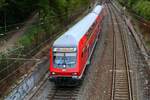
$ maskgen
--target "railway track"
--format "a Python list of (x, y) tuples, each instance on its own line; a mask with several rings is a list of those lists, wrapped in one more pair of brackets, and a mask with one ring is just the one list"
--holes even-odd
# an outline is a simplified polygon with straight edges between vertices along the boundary
[[(130, 76), (128, 62), (128, 55), (126, 49), (125, 38), (123, 32), (121, 28), (122, 22), (117, 18), (120, 18), (115, 11), (114, 7), (109, 3), (107, 6), (110, 14), (112, 26), (112, 33), (113, 35), (110, 34), (111, 42), (112, 41), (114, 42), (109, 44), (108, 48), (112, 47), (113, 50), (113, 54), (111, 58), (110, 56), (111, 54), (110, 52), (111, 50), (107, 52), (106, 51), (107, 56), (102, 58), (108, 58), (103, 60), (108, 60), (108, 62), (105, 62), (107, 63), (109, 62), (113, 67), (112, 70), (112, 78), (111, 96), (111, 100), (133, 100), (132, 97), (132, 95), (130, 83)], [(64, 87), (50, 86), (52, 87), (48, 89), (48, 95), (46, 95), (46, 100), (73, 100), (80, 99), (79, 96), (81, 94), (80, 91), (81, 86), (75, 87)], [(38, 93), (40, 94), (34, 95), (35, 97), (40, 95), (42, 93), (40, 92)], [(38, 91), (44, 91), (42, 89)], [(111, 60), (112, 58), (112, 63), (110, 63)], [(90, 100), (90, 97), (87, 98)], [(111, 36), (112, 36), (114, 37), (111, 38)], [(110, 55), (107, 54), (110, 53)], [(97, 88), (96, 88), (97, 90), (99, 89)], [(96, 96), (95, 94), (94, 98)], [(104, 98), (105, 100), (107, 99), (105, 98)], [(96, 83), (97, 85), (97, 80)], [(85, 96), (84, 94), (83, 97)], [(112, 44), (112, 46), (110, 45)], [(43, 86), (42, 84), (41, 86)], [(100, 91), (102, 91), (101, 89)]]
[(130, 79), (130, 74), (128, 62), (128, 57), (126, 45), (125, 41), (124, 32), (122, 28), (123, 22), (119, 20), (119, 16), (121, 19), (121, 16), (117, 14), (112, 4), (110, 3), (108, 3), (107, 6), (110, 13), (111, 21), (112, 19), (113, 35), (113, 48), (114, 46), (113, 53), (114, 59), (113, 63), (112, 72), (112, 83), (111, 96), (111, 100), (132, 100), (132, 93)]
[(74, 100), (78, 99), (79, 92), (80, 90), (80, 86), (76, 87), (60, 87), (54, 86), (53, 89), (52, 88), (49, 92), (49, 94), (47, 98), (49, 100)]
[[(37, 90), (33, 91), (36, 92), (32, 94), (34, 95), (31, 94), (31, 96), (26, 98), (25, 100), (36, 100), (37, 98), (36, 99), (37, 95), (39, 97), (44, 90), (45, 92), (45, 88), (49, 88), (48, 89), (47, 93), (49, 94), (46, 94), (46, 97), (43, 97), (47, 100), (74, 100), (79, 99), (80, 89), (81, 85), (77, 86), (71, 86), (73, 87), (69, 86), (58, 86), (54, 84), (49, 82), (48, 77), (48, 73), (45, 77), (45, 78), (40, 84), (38, 88), (37, 86)], [(38, 100), (42, 99), (40, 98), (38, 98)], [(48, 86), (49, 85), (51, 86)]]

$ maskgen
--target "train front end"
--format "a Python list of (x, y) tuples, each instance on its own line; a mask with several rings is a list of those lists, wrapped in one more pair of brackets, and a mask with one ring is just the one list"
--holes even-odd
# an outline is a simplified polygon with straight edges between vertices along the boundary
[(69, 80), (79, 80), (79, 75), (80, 75), (79, 71), (78, 62), (79, 57), (78, 56), (77, 41), (75, 40), (73, 36), (65, 34), (64, 34), (55, 41), (52, 48), (50, 50), (50, 76), (49, 74), (50, 79), (55, 81), (62, 80), (68, 81)]
[(77, 66), (77, 48), (64, 48), (54, 47), (56, 48), (52, 48), (50, 56), (51, 56), (50, 59), (50, 78), (61, 78), (65, 77), (72, 78), (77, 78), (78, 72), (78, 70), (76, 66)]

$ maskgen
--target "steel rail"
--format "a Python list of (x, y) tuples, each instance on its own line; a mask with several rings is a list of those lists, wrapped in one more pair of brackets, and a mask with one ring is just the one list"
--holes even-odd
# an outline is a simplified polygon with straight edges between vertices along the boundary
[[(121, 32), (121, 37), (123, 45), (124, 54), (125, 58), (126, 70), (128, 81), (129, 95), (129, 99), (132, 100), (133, 100), (132, 88), (131, 79), (130, 70), (130, 66), (128, 60), (128, 56), (127, 47), (126, 43), (125, 34), (122, 33), (125, 33), (121, 31), (121, 28), (119, 28), (120, 34)], [(117, 12), (117, 11), (116, 7), (112, 4), (113, 8), (115, 12), (116, 14)], [(120, 15), (122, 16), (119, 16), (120, 21), (121, 19), (121, 18), (124, 16)], [(119, 23), (119, 20), (116, 19), (117, 21)], [(118, 24), (118, 27), (120, 27), (119, 24)], [(126, 23), (123, 24), (126, 25)]]
[[(115, 47), (116, 43), (117, 42), (114, 42), (114, 51), (115, 49), (113, 56), (114, 54), (114, 61), (112, 75), (113, 75), (112, 79), (111, 100), (116, 100), (116, 98), (121, 97), (119, 98), (124, 98), (128, 100), (133, 100), (132, 96), (131, 81), (129, 68), (128, 61), (127, 48), (125, 42), (125, 38), (121, 29), (121, 26), (118, 25), (120, 24), (117, 24), (118, 29), (121, 36), (122, 46), (123, 51), (122, 51), (124, 56), (125, 64), (125, 69), (126, 75), (122, 75), (122, 80), (119, 80), (119, 78), (120, 76), (116, 76), (118, 74), (116, 74), (118, 70), (116, 68), (116, 58), (117, 60), (116, 55), (117, 57), (116, 52), (116, 48), (115, 50), (116, 46)], [(110, 8), (111, 4), (110, 3), (110, 6), (108, 4), (108, 9), (109, 9), (112, 22), (112, 25), (115, 29), (114, 21), (114, 19), (117, 23), (119, 23), (119, 19), (118, 21), (117, 16), (114, 10), (113, 6), (111, 7)], [(128, 93), (126, 93), (127, 91), (125, 91), (124, 92), (123, 87), (120, 87), (123, 83), (126, 78), (127, 76), (127, 82)], [(115, 93), (117, 89), (117, 86), (119, 90), (120, 88), (119, 92), (121, 89), (122, 88), (122, 91), (120, 92), (120, 96), (118, 92), (115, 94)], [(114, 28), (113, 31), (115, 35), (115, 30)], [(121, 69), (120, 67), (119, 71)], [(125, 97), (129, 96), (128, 97), (128, 98)], [(118, 81), (117, 78), (117, 77), (118, 77)], [(113, 38), (115, 39), (115, 37)], [(113, 40), (115, 41), (117, 40)]]
[[(112, 69), (116, 69), (116, 43), (115, 32), (113, 28), (113, 64)], [(115, 72), (116, 71), (112, 70), (112, 82), (111, 95), (111, 100), (113, 100), (114, 96), (115, 84), (115, 75), (116, 77)], [(107, 5), (108, 11), (111, 13), (109, 13), (111, 18), (109, 19), (113, 20), (111, 9), (109, 7), (107, 3), (106, 7)], [(114, 23), (113, 22), (111, 23), (114, 28)]]
[(54, 86), (56, 87), (52, 87), (54, 88), (50, 90), (53, 92), (49, 92), (49, 94), (47, 98), (50, 100), (74, 100), (78, 98), (78, 95), (80, 90), (80, 86), (76, 87), (70, 87), (72, 88), (68, 87), (60, 87)]

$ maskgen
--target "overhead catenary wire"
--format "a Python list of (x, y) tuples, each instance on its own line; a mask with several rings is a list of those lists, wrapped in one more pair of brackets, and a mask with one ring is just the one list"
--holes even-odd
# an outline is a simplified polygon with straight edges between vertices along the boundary
[[(41, 46), (45, 43), (49, 41), (51, 38), (51, 37), (46, 40), (42, 42), (37, 46), (29, 51), (27, 54), (28, 55), (29, 54)], [(58, 24), (58, 22), (54, 23), (52, 24)], [(56, 32), (59, 33), (61, 32)]]
[(11, 58), (5, 58), (2, 60), (13, 60), (26, 61), (40, 61), (42, 59), (32, 58), (13, 58), (9, 57)]
[[(16, 58), (8, 58), (6, 57), (7, 60), (13, 60), (15, 61), (6, 67), (5, 66), (5, 70), (4, 68), (3, 71), (9, 69), (14, 63), (15, 65), (15, 63), (17, 60), (22, 61), (39, 61), (42, 59), (38, 59), (34, 58), (36, 59), (32, 58), (34, 59), (29, 59), (19, 57), (21, 56), (20, 54), (20, 56)], [(30, 49), (30, 50), (24, 57), (28, 56), (29, 54), (33, 52), (35, 50), (36, 50), (43, 45), (45, 45), (45, 43), (46, 43), (51, 39), (54, 37), (49, 37), (51, 38), (49, 38), (41, 43), (40, 41), (40, 44), (37, 44), (39, 45), (34, 48)], [(12, 73), (9, 73), (6, 77), (1, 80), (0, 79), (0, 83), (1, 83), (8, 78), (13, 75), (14, 75), (17, 70), (20, 70), (18, 69), (22, 66), (17, 67), (14, 71), (13, 69)], [(61, 31), (63, 30), (59, 31), (55, 34), (51, 34), (53, 35), (51, 36), (55, 35), (56, 38), (60, 33), (60, 32), (63, 33)], [(68, 29), (69, 25), (65, 28), (65, 30)], [(74, 14), (75, 16), (78, 12), (75, 14)], [(58, 24), (58, 22), (55, 23)], [(48, 21), (48, 23), (49, 23), (49, 22)], [(53, 24), (54, 24), (54, 23), (53, 22)], [(39, 24), (38, 23), (38, 25), (39, 25)], [(59, 33), (59, 34), (58, 35), (58, 33)], [(50, 45), (49, 44), (49, 46), (50, 46)], [(1, 72), (2, 72), (2, 71), (1, 70)], [(0, 72), (0, 74), (1, 74), (1, 73)], [(27, 54), (28, 54), (28, 55), (27, 55)]]
[[(27, 55), (31, 53), (35, 50), (39, 48), (39, 47), (43, 45), (51, 39), (51, 37), (46, 40), (37, 45), (35, 48), (29, 49), (31, 50), (27, 52), (29, 53), (25, 54)], [(5, 50), (7, 51), (2, 53), (6, 55), (7, 55), (12, 52), (14, 52), (19, 49), (22, 48), (23, 50), (24, 46), (19, 46), (21, 47), (16, 48), (13, 50)], [(54, 24), (58, 24), (57, 21), (56, 23), (52, 23)], [(61, 32), (56, 32), (59, 33)]]
[[(33, 59), (35, 58), (30, 59), (20, 58), (6, 58), (6, 60), (14, 60), (27, 61), (31, 61), (40, 62), (42, 60), (40, 59), (35, 59), (37, 58)], [(12, 63), (6, 67), (1, 70), (0, 69), (0, 73), (6, 70), (12, 66), (12, 65), (16, 63), (14, 62)], [(5, 60), (5, 59), (4, 58), (4, 60)]]
[[(23, 25), (27, 23), (27, 21), (25, 21), (23, 22), (18, 23), (7, 25), (2, 27), (1, 25), (0, 28), (1, 29), (6, 27), (8, 27), (6, 28), (11, 27), (19, 25)], [(60, 15), (53, 15), (49, 18), (56, 18), (66, 16), (64, 15), (69, 15), (69, 14), (65, 13), (64, 13)], [(78, 11), (74, 11), (77, 12), (81, 10), (76, 10)], [(76, 13), (74, 14), (73, 15), (77, 14)], [(40, 22), (40, 17), (39, 20)], [(71, 15), (72, 15), (71, 13), (70, 16)], [(38, 25), (38, 24), (37, 23), (37, 25)]]
[[(8, 69), (14, 64), (16, 64), (14, 63), (18, 60), (23, 61), (32, 61), (39, 62), (42, 60), (40, 59), (35, 59), (37, 58), (33, 59), (35, 58), (30, 59), (24, 58), (5, 58), (5, 60), (14, 60), (14, 62), (13, 62), (5, 67), (5, 68), (0, 71), (0, 73), (1, 73)], [(52, 38), (48, 38), (48, 39), (41, 43), (35, 48), (30, 49), (29, 53), (24, 56), (26, 56), (33, 52), (35, 50), (39, 48), (41, 46), (46, 44), (44, 43), (46, 43)], [(0, 83), (7, 79), (7, 78), (15, 73), (21, 66), (19, 67), (11, 73), (5, 77), (5, 78), (0, 81)], [(18, 48), (16, 50), (20, 48), (18, 46)], [(6, 52), (5, 54), (7, 54)], [(60, 33), (60, 32), (59, 31), (59, 33)], [(10, 52), (9, 51), (9, 53), (10, 53)], [(4, 59), (3, 58), (3, 60), (4, 60)]]
[[(29, 54), (41, 46), (40, 46), (49, 41), (51, 38), (48, 38), (47, 40), (44, 41), (37, 46), (36, 46), (36, 48), (31, 49), (28, 53)], [(19, 49), (20, 47), (16, 48), (16, 50)], [(9, 52), (13, 52), (13, 51), (9, 51)], [(57, 24), (59, 23), (56, 22)], [(55, 24), (55, 23), (52, 23)], [(14, 50), (15, 51), (15, 50)]]

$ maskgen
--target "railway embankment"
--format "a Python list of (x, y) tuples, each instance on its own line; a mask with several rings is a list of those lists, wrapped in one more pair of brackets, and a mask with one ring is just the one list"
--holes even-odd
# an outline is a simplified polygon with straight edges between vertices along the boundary
[(114, 5), (120, 14), (122, 14), (123, 17), (121, 18), (124, 18), (124, 22), (126, 23), (128, 30), (129, 35), (126, 37), (128, 37), (127, 41), (131, 43), (128, 45), (129, 53), (129, 63), (131, 67), (130, 66), (132, 79), (132, 84), (133, 98), (137, 100), (149, 100), (150, 96), (149, 94), (150, 86), (149, 88), (150, 81), (149, 74), (150, 76), (149, 70), (150, 72), (150, 65), (149, 60), (148, 49), (146, 45), (145, 46), (145, 42), (141, 33), (137, 31), (137, 27), (135, 27), (135, 26), (132, 22), (133, 19), (130, 17), (132, 17), (124, 8), (124, 12), (123, 9), (123, 7), (119, 5), (119, 4), (115, 2), (115, 3), (113, 2)]
[(142, 34), (136, 31), (136, 27), (134, 27), (133, 23), (132, 23), (130, 18), (128, 14), (127, 16), (127, 13), (123, 7), (120, 7), (122, 6), (117, 3), (118, 2), (113, 2), (113, 4), (119, 12), (123, 15), (124, 19), (124, 20), (130, 31), (135, 39), (137, 44), (140, 49), (142, 54), (144, 55), (145, 60), (145, 62), (146, 60), (150, 67), (150, 62), (148, 61), (149, 55), (148, 56), (149, 52), (148, 47), (147, 47), (143, 38)]
[(49, 66), (49, 62), (47, 57), (46, 59), (42, 61), (35, 65), (35, 69), (28, 75), (23, 79), (22, 80), (16, 87), (15, 86), (7, 97), (5, 97), (5, 100), (20, 100), (24, 98), (28, 93), (30, 91), (34, 88), (36, 88), (36, 84), (37, 86), (38, 84), (42, 78), (44, 78), (45, 73), (47, 73), (47, 70)]
[(126, 16), (125, 19), (125, 20), (128, 26), (128, 27), (133, 35), (136, 41), (138, 46), (140, 49), (142, 54), (144, 55), (145, 61), (147, 61), (147, 62), (150, 67), (150, 63), (148, 59), (149, 59), (148, 52), (148, 48), (147, 48), (141, 35), (141, 34), (135, 31), (134, 27), (131, 22), (130, 19), (129, 20)]

